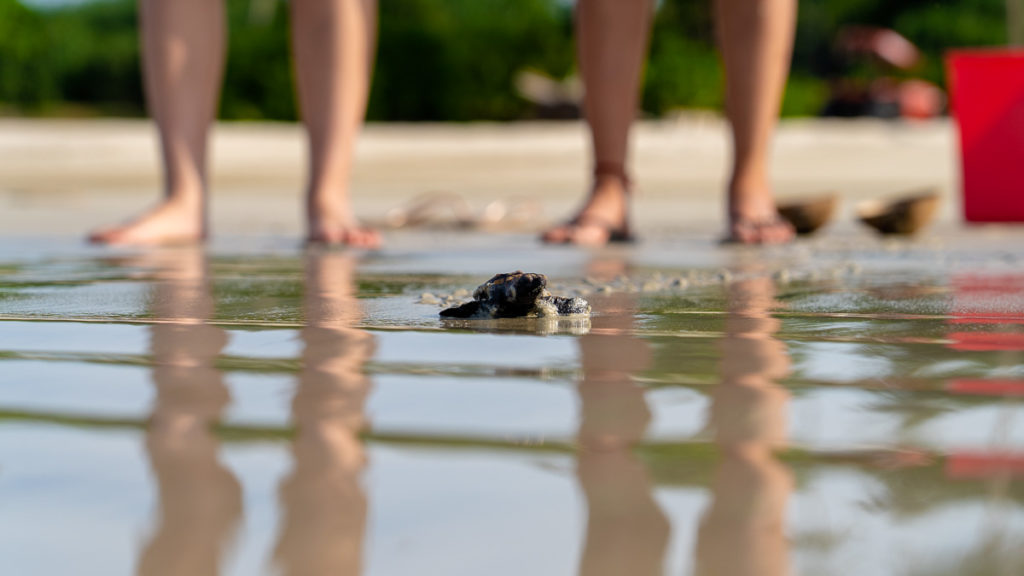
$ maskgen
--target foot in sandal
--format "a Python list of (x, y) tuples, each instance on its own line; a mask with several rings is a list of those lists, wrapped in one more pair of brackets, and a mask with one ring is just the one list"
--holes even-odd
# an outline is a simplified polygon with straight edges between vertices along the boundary
[(792, 225), (779, 215), (770, 187), (764, 184), (755, 186), (730, 186), (728, 197), (729, 229), (723, 242), (754, 245), (761, 244), (780, 244), (790, 242), (795, 236), (795, 231)]
[(548, 229), (541, 234), (541, 241), (551, 244), (570, 244), (592, 246), (601, 246), (613, 242), (627, 242), (633, 239), (629, 226), (628, 209), (630, 191), (628, 179), (622, 174), (600, 174), (595, 177), (594, 186), (584, 205), (571, 220)]

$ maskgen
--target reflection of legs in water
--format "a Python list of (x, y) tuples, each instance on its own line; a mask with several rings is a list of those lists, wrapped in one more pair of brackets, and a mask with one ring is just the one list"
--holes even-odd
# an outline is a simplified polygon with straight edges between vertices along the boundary
[(129, 223), (96, 231), (90, 237), (91, 241), (104, 243), (156, 244), (199, 240), (206, 235), (206, 158), (207, 134), (215, 116), (225, 48), (225, 27), (223, 2), (216, 0), (142, 0), (139, 4), (147, 104), (159, 130), (165, 177), (163, 202)]
[(221, 555), (242, 512), (241, 491), (238, 482), (217, 460), (218, 441), (211, 431), (229, 399), (220, 371), (213, 364), (227, 341), (223, 330), (204, 322), (212, 312), (213, 304), (206, 272), (205, 256), (197, 250), (163, 254), (169, 260), (156, 287), (153, 301), (157, 317), (175, 322), (153, 325), (152, 348), (154, 361), (153, 378), (157, 389), (156, 400), (146, 437), (146, 447), (159, 489), (160, 517), (156, 532), (145, 548), (138, 566), (138, 574), (218, 574)]
[(729, 287), (729, 311), (722, 347), (721, 383), (713, 393), (711, 417), (720, 456), (712, 486), (712, 501), (702, 520), (698, 534), (697, 553), (697, 573), (719, 576), (781, 576), (789, 573), (788, 550), (784, 532), (785, 510), (793, 482), (788, 468), (774, 457), (773, 450), (785, 443), (787, 391), (772, 382), (788, 373), (788, 360), (784, 345), (771, 336), (778, 330), (778, 321), (768, 314), (775, 294), (770, 278), (760, 278), (741, 282)]
[(543, 233), (542, 240), (552, 243), (604, 244), (619, 234), (628, 233), (628, 210), (629, 192), (626, 171), (629, 132), (638, 107), (640, 78), (654, 3), (648, 0), (579, 0), (576, 18), (578, 61), (586, 88), (584, 108), (591, 134), (594, 163), (594, 179), (590, 193), (583, 206), (569, 223), (557, 226)]
[(308, 131), (311, 157), (307, 199), (308, 239), (315, 242), (340, 243), (375, 248), (380, 242), (379, 232), (358, 224), (350, 202), (349, 187), (350, 169), (355, 143), (364, 115), (369, 87), (375, 39), (377, 9), (376, 0), (293, 0), (291, 4), (292, 16), (292, 40), (295, 57), (301, 114)]
[(360, 317), (353, 275), (354, 260), (345, 253), (315, 252), (308, 255), (305, 298), (306, 326), (302, 332), (304, 347), (299, 385), (293, 403), (293, 419), (298, 433), (292, 447), (294, 465), (291, 475), (282, 482), (280, 492), (284, 513), (275, 558), (285, 574), (307, 575), (330, 574), (354, 576), (360, 574), (367, 505), (360, 478), (366, 460), (358, 434), (364, 424), (364, 405), (371, 383), (362, 368), (373, 352), (373, 340), (370, 334), (351, 327)]
[(582, 417), (578, 440), (580, 451), (577, 466), (577, 474), (588, 504), (587, 535), (579, 574), (591, 576), (603, 574), (661, 574), (664, 554), (669, 532), (668, 522), (652, 496), (650, 480), (644, 465), (632, 454), (632, 445), (642, 439), (650, 416), (643, 394), (644, 390), (632, 381), (631, 376), (648, 365), (649, 351), (645, 343), (631, 336), (633, 308), (623, 295), (593, 302), (601, 314), (593, 319), (594, 333), (580, 337), (583, 378), (579, 385)]

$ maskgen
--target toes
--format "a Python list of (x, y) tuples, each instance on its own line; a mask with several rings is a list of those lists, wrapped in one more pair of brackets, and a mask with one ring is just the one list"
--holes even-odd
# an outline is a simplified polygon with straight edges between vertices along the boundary
[(795, 233), (791, 225), (787, 222), (779, 220), (760, 222), (742, 220), (732, 224), (730, 240), (740, 243), (752, 245), (761, 244), (780, 244), (789, 242), (794, 238)]
[(608, 243), (610, 235), (609, 231), (605, 228), (597, 226), (580, 225), (574, 227), (571, 233), (571, 242), (578, 245), (587, 246), (600, 246)]
[(544, 232), (541, 237), (542, 242), (550, 244), (572, 244), (586, 246), (600, 246), (608, 243), (610, 235), (608, 231), (601, 227), (575, 224), (573, 225), (564, 225), (553, 228)]
[(87, 242), (94, 244), (103, 244), (110, 243), (113, 232), (109, 230), (97, 230), (88, 234), (87, 238)]
[(381, 237), (379, 232), (375, 229), (363, 228), (355, 228), (347, 231), (346, 236), (346, 243), (350, 246), (362, 248), (373, 249), (379, 248), (381, 244)]
[(380, 247), (382, 240), (380, 233), (375, 229), (359, 227), (352, 228), (330, 229), (317, 231), (308, 237), (308, 241), (312, 243), (320, 243), (330, 245), (342, 245), (357, 248), (375, 249)]
[(760, 242), (760, 234), (755, 225), (748, 221), (741, 221), (733, 224), (732, 226), (730, 239), (735, 242), (746, 244), (754, 244)]
[(572, 231), (570, 226), (564, 225), (559, 225), (544, 231), (541, 236), (541, 241), (545, 243), (554, 244), (564, 244), (569, 242), (572, 236)]
[(785, 243), (790, 241), (794, 238), (795, 233), (791, 225), (787, 222), (779, 220), (775, 220), (769, 223), (765, 223), (761, 228), (762, 242), (766, 243), (777, 244)]
[(87, 240), (89, 243), (96, 244), (105, 244), (110, 245), (122, 243), (126, 242), (125, 235), (125, 230), (118, 228), (108, 228), (94, 231), (88, 235)]

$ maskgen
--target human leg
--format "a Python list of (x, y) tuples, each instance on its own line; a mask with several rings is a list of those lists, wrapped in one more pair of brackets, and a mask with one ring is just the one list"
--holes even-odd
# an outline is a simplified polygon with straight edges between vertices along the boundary
[(360, 225), (353, 213), (349, 191), (350, 170), (356, 139), (362, 124), (367, 102), (376, 38), (377, 0), (292, 0), (292, 41), (295, 58), (301, 115), (308, 131), (310, 154), (309, 180), (307, 194), (308, 240), (316, 242), (349, 244), (354, 246), (374, 247), (380, 244), (379, 232)]
[(209, 0), (140, 0), (139, 6), (145, 89), (148, 108), (158, 127), (164, 170), (164, 198), (157, 206), (128, 223), (95, 231), (89, 237), (92, 242), (102, 243), (152, 244), (197, 241), (206, 237), (206, 152), (208, 131), (215, 117), (224, 58), (226, 29), (223, 3)]
[(729, 239), (745, 243), (777, 243), (789, 241), (794, 235), (792, 227), (777, 215), (770, 179), (770, 142), (775, 129), (791, 57), (796, 15), (796, 0), (716, 0), (716, 16), (726, 79), (726, 111), (730, 121), (733, 141), (733, 164), (728, 189)]
[(602, 244), (628, 234), (628, 204), (629, 184), (625, 169), (630, 129), (638, 106), (639, 86), (653, 10), (653, 2), (645, 0), (579, 0), (576, 16), (577, 53), (580, 69), (585, 86), (584, 111), (591, 134), (594, 165), (594, 182), (589, 196), (575, 217), (569, 222), (547, 230), (542, 236), (543, 241), (551, 243)]

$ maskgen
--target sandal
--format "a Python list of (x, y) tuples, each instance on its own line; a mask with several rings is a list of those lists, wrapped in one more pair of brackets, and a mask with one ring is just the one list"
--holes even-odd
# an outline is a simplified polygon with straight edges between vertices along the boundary
[[(765, 220), (757, 220), (738, 218), (730, 218), (730, 230), (727, 236), (721, 239), (719, 243), (723, 245), (750, 245), (783, 244), (792, 240), (795, 235), (795, 231), (791, 222), (777, 214)], [(789, 230), (788, 238), (781, 240), (764, 240), (763, 230), (779, 226), (783, 227)], [(735, 230), (748, 230), (753, 241), (746, 241), (737, 234)]]
[[(608, 235), (603, 242), (594, 242), (593, 244), (625, 243), (634, 242), (635, 238), (630, 230), (627, 205), (627, 213), (624, 217), (622, 223), (616, 223), (602, 217), (581, 213), (565, 223), (556, 226), (544, 232), (541, 237), (542, 242), (550, 244), (592, 244), (576, 242), (572, 239), (579, 230), (587, 228), (600, 230)], [(593, 173), (595, 181), (607, 177), (616, 178), (621, 182), (625, 191), (627, 198), (632, 195), (632, 183), (621, 163), (597, 162)], [(547, 234), (555, 230), (564, 230), (564, 239), (550, 239)]]

